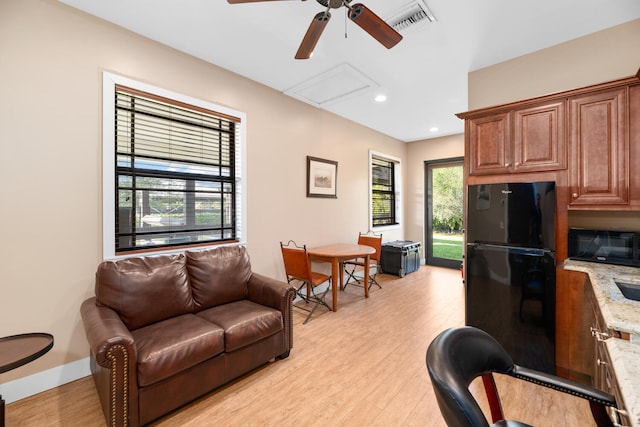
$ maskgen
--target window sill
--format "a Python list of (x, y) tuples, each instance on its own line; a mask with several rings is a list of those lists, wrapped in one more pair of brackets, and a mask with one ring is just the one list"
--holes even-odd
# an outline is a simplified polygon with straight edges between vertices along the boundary
[(235, 241), (231, 241), (219, 243), (214, 243), (195, 245), (187, 245), (175, 247), (171, 247), (151, 249), (143, 249), (128, 251), (118, 252), (112, 257), (103, 257), (105, 261), (113, 261), (133, 257), (155, 256), (162, 255), (167, 255), (179, 253), (183, 253), (190, 250), (195, 251), (211, 249), (221, 246), (231, 246), (244, 245), (247, 243), (236, 240)]
[(395, 224), (386, 225), (380, 226), (374, 226), (372, 227), (372, 231), (377, 232), (392, 230), (396, 230), (401, 229), (401, 224), (397, 223)]

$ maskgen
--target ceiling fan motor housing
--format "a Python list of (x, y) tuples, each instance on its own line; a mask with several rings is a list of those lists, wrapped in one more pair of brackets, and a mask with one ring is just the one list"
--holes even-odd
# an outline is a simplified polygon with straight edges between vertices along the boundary
[(351, 1), (352, 0), (317, 0), (318, 3), (326, 7), (336, 9), (341, 7), (344, 5), (348, 5)]

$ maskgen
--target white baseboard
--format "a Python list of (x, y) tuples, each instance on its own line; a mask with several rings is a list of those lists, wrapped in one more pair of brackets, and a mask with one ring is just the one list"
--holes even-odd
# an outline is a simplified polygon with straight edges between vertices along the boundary
[(7, 404), (11, 403), (76, 380), (91, 375), (89, 357), (82, 359), (22, 378), (8, 382), (0, 384), (0, 394)]

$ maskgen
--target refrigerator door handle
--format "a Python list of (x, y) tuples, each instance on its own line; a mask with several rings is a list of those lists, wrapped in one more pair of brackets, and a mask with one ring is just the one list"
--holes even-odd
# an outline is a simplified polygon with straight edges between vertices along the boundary
[(555, 252), (548, 249), (526, 248), (516, 246), (500, 245), (491, 244), (473, 243), (469, 243), (467, 246), (480, 249), (486, 248), (489, 249), (495, 249), (508, 250), (513, 253), (522, 255), (535, 256), (539, 256), (541, 257), (549, 254), (553, 255)]

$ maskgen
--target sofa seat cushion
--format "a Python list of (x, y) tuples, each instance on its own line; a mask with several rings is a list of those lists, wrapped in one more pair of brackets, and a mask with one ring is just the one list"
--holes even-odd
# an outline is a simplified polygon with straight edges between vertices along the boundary
[(225, 352), (233, 351), (254, 343), (279, 332), (283, 330), (283, 321), (281, 312), (271, 308), (257, 304), (248, 300), (242, 300), (218, 306), (198, 312), (196, 315), (220, 326), (224, 329)]
[(138, 357), (137, 367), (138, 371), (138, 383), (140, 387), (148, 386), (198, 364), (223, 352), (224, 348), (224, 331), (221, 327), (193, 314), (186, 314), (172, 318), (132, 331)]

